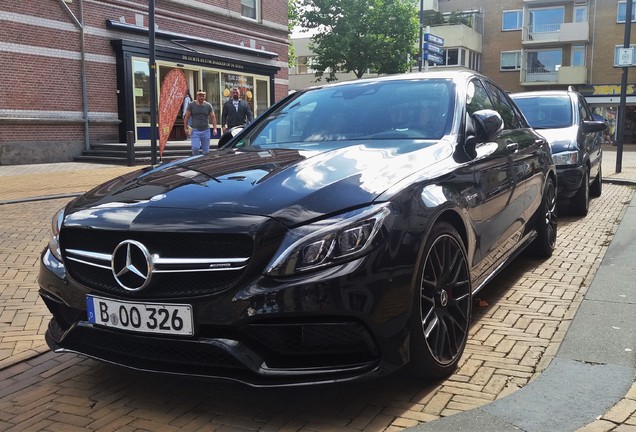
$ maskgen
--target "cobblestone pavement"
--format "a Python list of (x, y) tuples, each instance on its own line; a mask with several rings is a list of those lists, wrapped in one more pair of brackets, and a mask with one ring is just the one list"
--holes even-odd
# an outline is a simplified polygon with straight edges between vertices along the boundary
[[(623, 184), (604, 183), (602, 197), (592, 200), (587, 218), (562, 217), (559, 222), (558, 245), (553, 258), (542, 262), (521, 257), (481, 291), (475, 305), (469, 341), (460, 366), (450, 378), (437, 382), (417, 382), (401, 373), (377, 381), (345, 385), (275, 389), (253, 389), (236, 384), (138, 373), (75, 355), (50, 353), (42, 338), (50, 316), (38, 296), (36, 279), (40, 252), (48, 240), (50, 217), (71, 198), (21, 200), (28, 198), (78, 193), (133, 168), (95, 165), (87, 168), (74, 163), (55, 166), (0, 167), (0, 383), (0, 430), (70, 431), (75, 430), (162, 431), (179, 430), (230, 431), (396, 431), (480, 406), (517, 391), (542, 372), (554, 356), (634, 193), (634, 188)], [(636, 431), (636, 385), (622, 401), (595, 422), (585, 427), (584, 431)], [(636, 163), (623, 159), (624, 172), (616, 174), (610, 148), (603, 169), (609, 179), (636, 179)]]

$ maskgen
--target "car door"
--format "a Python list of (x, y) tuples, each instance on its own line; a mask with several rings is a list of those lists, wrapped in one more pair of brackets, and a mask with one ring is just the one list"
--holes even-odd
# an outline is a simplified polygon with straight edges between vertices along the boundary
[[(514, 134), (505, 128), (493, 139), (479, 138), (475, 149), (476, 155), (473, 161), (476, 199), (473, 224), (477, 241), (472, 263), (473, 269), (474, 286), (478, 288), (494, 266), (498, 265), (507, 255), (512, 243), (516, 242), (521, 234), (524, 208), (522, 201), (523, 192), (514, 168), (514, 156), (517, 140)], [(472, 116), (477, 111), (485, 109), (497, 110), (487, 89), (482, 80), (476, 79), (468, 83), (466, 107), (466, 135), (468, 140), (477, 133)]]
[[(528, 187), (534, 179), (532, 152), (535, 145), (535, 135), (520, 118), (519, 114), (507, 97), (498, 87), (487, 81), (475, 80), (470, 85), (474, 87), (468, 90), (467, 113), (469, 117), (476, 111), (483, 109), (491, 109), (499, 112), (503, 120), (503, 129), (497, 136), (476, 145), (476, 156), (474, 163), (476, 188), (479, 192), (476, 198), (476, 214), (479, 218), (474, 221), (477, 240), (477, 245), (473, 260), (474, 286), (479, 287), (499, 264), (505, 261), (516, 248), (523, 235), (531, 201), (528, 194)], [(470, 129), (470, 119), (466, 122)]]
[(603, 132), (584, 132), (582, 125), (583, 121), (591, 121), (595, 120), (589, 107), (586, 101), (582, 95), (577, 95), (579, 111), (579, 134), (582, 135), (576, 138), (582, 140), (584, 148), (589, 157), (590, 163), (590, 182), (597, 177), (601, 164)]
[(516, 202), (520, 202), (523, 207), (523, 226), (533, 216), (541, 201), (544, 178), (543, 168), (544, 164), (542, 160), (546, 143), (545, 139), (537, 135), (526, 123), (521, 113), (509, 96), (491, 82), (486, 82), (487, 87), (490, 91), (496, 110), (503, 116), (505, 139), (509, 149), (515, 148), (510, 154), (513, 166), (513, 174), (516, 186), (512, 200)]

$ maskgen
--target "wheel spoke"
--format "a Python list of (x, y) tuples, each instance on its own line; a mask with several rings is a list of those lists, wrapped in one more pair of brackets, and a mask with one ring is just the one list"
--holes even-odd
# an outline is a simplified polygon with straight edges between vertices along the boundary
[(448, 364), (456, 360), (463, 348), (467, 337), (470, 316), (471, 296), (470, 280), (465, 253), (461, 247), (453, 237), (447, 235), (439, 237), (431, 247), (425, 261), (421, 290), (420, 302), (423, 334), (432, 357), (440, 364)]

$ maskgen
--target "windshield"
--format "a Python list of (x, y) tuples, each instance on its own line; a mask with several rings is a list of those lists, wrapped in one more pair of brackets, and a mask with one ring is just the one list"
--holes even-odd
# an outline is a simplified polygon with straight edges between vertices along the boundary
[(572, 116), (572, 105), (569, 96), (547, 96), (542, 96), (512, 98), (522, 111), (531, 127), (538, 129), (547, 129), (566, 128), (572, 126), (573, 121)]
[(454, 86), (450, 80), (439, 79), (382, 81), (359, 83), (350, 83), (340, 86), (321, 88), (302, 92), (274, 111), (233, 146), (240, 147), (275, 148), (285, 147), (292, 148), (314, 146), (324, 142), (358, 140), (413, 139), (437, 140), (449, 132), (452, 122), (452, 113), (454, 109)]

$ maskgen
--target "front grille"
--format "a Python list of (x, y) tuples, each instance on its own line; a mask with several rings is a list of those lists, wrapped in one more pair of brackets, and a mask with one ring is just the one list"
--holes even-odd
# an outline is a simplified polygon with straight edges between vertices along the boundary
[[(253, 240), (247, 235), (192, 233), (114, 231), (65, 228), (62, 237), (62, 248), (68, 273), (74, 280), (97, 291), (125, 297), (134, 297), (135, 293), (125, 289), (118, 283), (113, 273), (110, 260), (115, 249), (122, 241), (131, 240), (143, 244), (151, 256), (158, 261), (149, 283), (142, 291), (144, 298), (170, 298), (200, 296), (218, 293), (232, 286), (242, 275), (245, 266), (253, 251)], [(208, 264), (196, 264), (202, 260), (211, 260), (230, 261), (239, 259), (239, 264), (228, 264), (228, 268), (213, 268)], [(162, 262), (168, 260), (168, 265)]]

